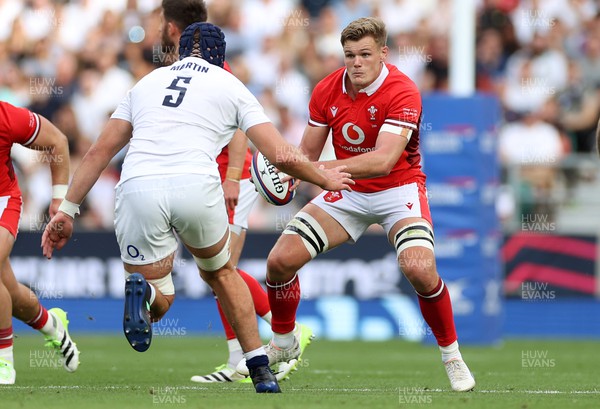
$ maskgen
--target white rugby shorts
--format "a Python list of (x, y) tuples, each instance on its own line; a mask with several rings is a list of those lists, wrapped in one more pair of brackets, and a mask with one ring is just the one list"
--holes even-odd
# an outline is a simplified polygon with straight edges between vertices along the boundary
[(233, 211), (229, 211), (229, 224), (238, 227), (238, 229), (248, 230), (248, 219), (254, 204), (259, 195), (250, 179), (242, 179), (240, 182), (240, 191), (237, 205)]
[(432, 226), (431, 217), (428, 202), (426, 187), (421, 183), (412, 183), (374, 193), (365, 193), (354, 191), (350, 192), (346, 191), (332, 192), (324, 191), (310, 202), (321, 208), (341, 224), (350, 236), (355, 243), (371, 224), (380, 224), (388, 235), (395, 223), (406, 218), (413, 217), (425, 218)]
[(171, 176), (134, 178), (126, 181), (116, 187), (115, 212), (115, 230), (123, 261), (129, 264), (140, 265), (152, 263), (163, 259), (175, 252), (178, 247), (175, 232), (185, 244), (197, 248), (204, 248), (213, 245), (222, 239), (228, 227), (228, 219), (220, 179), (211, 175), (175, 175)]

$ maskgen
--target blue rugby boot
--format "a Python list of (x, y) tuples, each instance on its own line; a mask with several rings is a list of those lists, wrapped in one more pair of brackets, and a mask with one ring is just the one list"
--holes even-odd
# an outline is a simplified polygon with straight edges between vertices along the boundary
[(253, 358), (248, 361), (248, 365), (249, 373), (256, 391), (256, 393), (281, 393), (276, 377), (268, 365), (268, 359), (266, 355), (262, 355)]
[(125, 301), (123, 323), (123, 327), (124, 333), (130, 345), (138, 352), (144, 352), (150, 347), (152, 336), (152, 329), (150, 313), (150, 306), (151, 290), (150, 286), (145, 279), (140, 273), (134, 273), (126, 278), (125, 289)]

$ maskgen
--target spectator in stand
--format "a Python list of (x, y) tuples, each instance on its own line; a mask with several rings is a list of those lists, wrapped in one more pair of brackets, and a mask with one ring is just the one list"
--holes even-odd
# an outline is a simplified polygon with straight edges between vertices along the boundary
[(497, 29), (489, 28), (480, 32), (476, 47), (476, 86), (478, 90), (486, 92), (499, 93), (500, 84), (505, 72), (507, 57), (503, 47), (501, 34)]
[(596, 20), (598, 25), (598, 29), (589, 32), (589, 34), (586, 39), (583, 48), (583, 54), (579, 62), (582, 73), (582, 81), (586, 87), (600, 88), (600, 13), (599, 16)]
[(563, 53), (548, 47), (548, 35), (540, 33), (536, 33), (532, 42), (527, 48), (519, 51), (511, 56), (507, 61), (505, 84), (502, 99), (506, 109), (510, 112), (517, 113), (526, 111), (531, 112), (538, 111), (551, 96), (563, 90), (567, 83), (568, 62)]
[(575, 60), (569, 63), (569, 74), (567, 87), (556, 96), (560, 107), (560, 114), (559, 121), (564, 128), (570, 135), (574, 145), (576, 152), (581, 152), (588, 153), (596, 150), (595, 143), (595, 134), (596, 122), (600, 112), (600, 96), (596, 89), (587, 87), (583, 80), (580, 66)]
[(449, 67), (448, 66), (448, 55), (449, 51), (448, 44), (448, 40), (447, 36), (438, 35), (430, 39), (427, 53), (430, 57), (428, 60), (425, 70), (423, 81), (420, 85), (423, 92), (432, 91), (443, 91), (447, 90), (448, 84)]
[[(358, 0), (339, 0), (333, 5), (333, 9), (338, 19), (339, 24), (338, 31), (342, 29), (351, 22), (359, 18), (369, 16), (373, 13), (369, 2)], [(402, 17), (402, 14), (394, 14), (395, 19)], [(412, 3), (416, 5), (419, 3)]]
[(557, 179), (558, 166), (566, 150), (560, 133), (557, 128), (541, 119), (543, 108), (538, 111), (528, 111), (521, 113), (522, 117), (516, 121), (510, 122), (501, 127), (498, 135), (500, 162), (507, 167), (518, 167), (523, 183), (519, 188), (523, 196), (531, 196), (532, 206), (521, 209), (524, 213), (535, 212), (540, 212), (551, 215), (554, 210), (551, 195)]

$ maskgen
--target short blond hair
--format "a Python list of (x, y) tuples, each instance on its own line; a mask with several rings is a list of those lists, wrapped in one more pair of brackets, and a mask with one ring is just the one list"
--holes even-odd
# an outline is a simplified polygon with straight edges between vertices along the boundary
[(358, 41), (365, 37), (369, 36), (373, 37), (377, 45), (381, 47), (385, 47), (387, 40), (387, 33), (385, 24), (381, 19), (373, 17), (366, 17), (364, 18), (360, 18), (351, 22), (341, 33), (341, 43), (343, 47), (347, 41)]

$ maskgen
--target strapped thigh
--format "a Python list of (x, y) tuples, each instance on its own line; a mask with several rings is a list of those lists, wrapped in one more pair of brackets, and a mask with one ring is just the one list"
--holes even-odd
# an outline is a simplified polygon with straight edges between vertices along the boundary
[(303, 211), (297, 213), (295, 217), (288, 224), (282, 234), (295, 234), (300, 236), (305, 246), (309, 252), (312, 258), (324, 252), (328, 249), (328, 242), (326, 234), (324, 230), (315, 218)]
[(220, 269), (229, 261), (230, 257), (230, 234), (229, 234), (226, 242), (222, 249), (219, 253), (212, 257), (208, 258), (201, 258), (194, 256), (193, 257), (196, 263), (201, 270), (208, 272), (212, 272)]
[(423, 221), (424, 222), (417, 222), (409, 224), (401, 228), (395, 235), (394, 244), (399, 257), (400, 253), (406, 249), (412, 247), (424, 247), (434, 251), (434, 234), (429, 224)]

